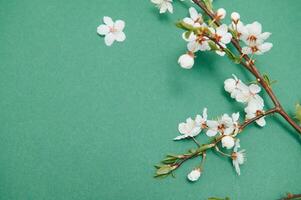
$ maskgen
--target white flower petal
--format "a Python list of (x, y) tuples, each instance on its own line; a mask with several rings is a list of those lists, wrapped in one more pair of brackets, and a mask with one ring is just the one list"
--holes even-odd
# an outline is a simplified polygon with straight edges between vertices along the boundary
[(101, 35), (105, 35), (109, 33), (110, 30), (108, 26), (106, 25), (101, 25), (97, 27), (97, 33)]
[(218, 130), (208, 129), (206, 133), (207, 136), (210, 137), (214, 137), (218, 132), (216, 131)]
[(172, 140), (179, 140), (184, 139), (188, 137), (187, 135), (180, 135), (176, 137)]
[(123, 42), (126, 38), (126, 34), (125, 36), (124, 32), (116, 32), (114, 33), (116, 41), (121, 42)]
[(194, 21), (190, 18), (187, 17), (183, 19), (183, 22), (189, 25), (193, 26), (194, 25)]
[(107, 25), (111, 27), (113, 27), (114, 23), (111, 17), (105, 16), (103, 18), (103, 22)]
[(108, 33), (105, 37), (105, 43), (107, 46), (111, 46), (115, 40), (115, 35), (112, 33)]
[(261, 88), (256, 84), (251, 84), (249, 87), (251, 93), (256, 94), (260, 92), (261, 90)]
[(114, 24), (114, 29), (115, 29), (120, 32), (123, 31), (123, 30), (125, 26), (125, 22), (122, 20), (117, 20)]
[(187, 132), (186, 124), (185, 123), (181, 123), (178, 125), (178, 129), (181, 134), (186, 134)]
[(194, 7), (190, 7), (189, 10), (190, 16), (194, 22), (195, 21), (199, 18), (199, 15), (197, 11)]
[(273, 44), (271, 43), (264, 43), (260, 45), (259, 44), (258, 48), (260, 52), (264, 53), (270, 50), (273, 46)]
[(266, 124), (265, 118), (263, 117), (259, 118), (261, 119), (256, 120), (256, 122), (259, 126), (264, 127)]

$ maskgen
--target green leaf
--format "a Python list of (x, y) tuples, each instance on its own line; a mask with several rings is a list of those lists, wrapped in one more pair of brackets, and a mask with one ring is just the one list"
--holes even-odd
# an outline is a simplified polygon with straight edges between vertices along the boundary
[(213, 8), (211, 0), (202, 0), (208, 9), (211, 11), (213, 10)]
[(271, 80), (267, 74), (263, 74), (263, 79), (268, 85), (268, 86), (272, 87), (270, 86), (278, 81), (275, 80)]
[(156, 175), (161, 175), (168, 174), (174, 169), (169, 165), (165, 165), (161, 166), (158, 170), (157, 168)]
[(236, 56), (232, 51), (227, 48), (225, 48), (224, 51), (226, 54), (234, 63), (239, 64), (241, 61), (240, 57)]
[(193, 31), (188, 31), (184, 33), (184, 36), (187, 40), (189, 38), (192, 32)]
[(214, 51), (219, 50), (219, 48), (216, 44), (216, 43), (210, 40), (208, 43), (212, 51), (213, 50)]
[(295, 109), (296, 109), (295, 113), (296, 111), (295, 116), (295, 118), (298, 120), (300, 125), (301, 125), (301, 105), (298, 103), (297, 102)]

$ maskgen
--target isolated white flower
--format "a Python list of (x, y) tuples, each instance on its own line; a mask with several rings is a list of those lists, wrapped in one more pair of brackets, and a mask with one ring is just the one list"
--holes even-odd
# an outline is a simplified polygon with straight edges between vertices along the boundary
[(183, 21), (184, 22), (189, 25), (193, 26), (194, 27), (200, 27), (202, 26), (204, 22), (202, 16), (202, 14), (198, 13), (196, 9), (194, 7), (190, 7), (189, 10), (190, 18), (188, 17), (184, 18)]
[(193, 182), (198, 180), (200, 178), (201, 174), (201, 169), (199, 168), (197, 168), (193, 170), (187, 175), (188, 180)]
[(268, 51), (273, 47), (272, 43), (265, 42), (265, 40), (269, 38), (271, 34), (270, 32), (266, 32), (262, 33), (262, 25), (258, 22), (254, 22), (254, 23), (246, 25), (245, 27), (247, 31), (246, 32), (246, 33), (241, 36), (242, 40), (244, 41), (247, 46), (242, 48), (242, 52), (245, 54), (253, 54), (260, 55)]
[(233, 147), (235, 144), (234, 138), (231, 136), (230, 136), (227, 135), (223, 137), (221, 141), (222, 143), (222, 147), (229, 149), (233, 148)]
[[(226, 46), (226, 44), (230, 43), (232, 38), (232, 34), (228, 32), (228, 26), (225, 24), (223, 24), (215, 29), (211, 27), (209, 29), (213, 36), (213, 37), (221, 46), (225, 48)], [(221, 56), (225, 55), (225, 52), (221, 51), (216, 51), (217, 54)]]
[(169, 11), (170, 13), (174, 13), (173, 12), (172, 0), (151, 0), (152, 3), (156, 4), (156, 6), (160, 11), (161, 14), (166, 12)]
[(125, 22), (121, 20), (117, 20), (115, 23), (110, 17), (105, 16), (104, 18), (103, 16), (103, 22), (106, 24), (103, 24), (97, 27), (97, 33), (100, 35), (105, 36), (105, 43), (107, 46), (111, 46), (115, 40), (119, 42), (123, 42), (126, 38), (125, 34), (124, 34), (123, 30), (125, 26)]
[(191, 69), (193, 67), (194, 63), (194, 57), (193, 53), (187, 53), (182, 55), (181, 55), (178, 60), (178, 62), (181, 67), (185, 69)]
[[(261, 101), (256, 100), (258, 99), (253, 99), (253, 100), (249, 102), (247, 107), (245, 109), (246, 115), (246, 119), (251, 119), (262, 114), (264, 112), (263, 109), (264, 106)], [(259, 126), (264, 127), (266, 124), (265, 117), (261, 117), (260, 119), (256, 120), (256, 122)]]
[(231, 154), (232, 159), (232, 163), (238, 175), (242, 174), (240, 172), (240, 165), (241, 165), (245, 162), (246, 158), (245, 154), (245, 150), (238, 151), (238, 150), (240, 147), (240, 141), (238, 138), (235, 143), (234, 149), (232, 155)]
[(188, 118), (186, 121), (186, 123), (183, 122), (178, 125), (178, 130), (182, 134), (173, 139), (176, 140), (180, 140), (188, 137), (192, 137), (196, 136), (200, 133), (202, 129), (199, 123), (198, 123), (194, 120), (192, 118)]

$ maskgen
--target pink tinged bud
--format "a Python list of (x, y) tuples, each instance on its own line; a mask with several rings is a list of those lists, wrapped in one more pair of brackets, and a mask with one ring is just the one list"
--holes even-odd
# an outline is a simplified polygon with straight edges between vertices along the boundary
[(235, 143), (234, 139), (232, 138), (234, 137), (228, 136), (224, 136), (221, 141), (222, 142), (222, 146), (225, 148), (230, 149), (234, 147)]
[(235, 12), (234, 11), (231, 15), (231, 18), (233, 22), (237, 24), (240, 19), (240, 17), (239, 13)]
[(201, 174), (201, 170), (202, 169), (198, 168), (193, 170), (187, 175), (188, 180), (193, 182), (198, 180), (200, 178)]
[(194, 63), (194, 56), (192, 54), (186, 53), (188, 54), (184, 54), (179, 57), (178, 62), (181, 67), (185, 69), (191, 69), (193, 67)]
[(216, 17), (219, 19), (217, 20), (224, 19), (226, 15), (226, 10), (224, 8), (220, 8), (217, 10)]

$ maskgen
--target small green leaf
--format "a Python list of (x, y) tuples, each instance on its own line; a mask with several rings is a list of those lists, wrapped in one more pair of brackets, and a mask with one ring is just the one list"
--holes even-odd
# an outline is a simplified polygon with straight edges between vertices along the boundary
[(206, 6), (208, 10), (212, 11), (213, 10), (212, 1), (210, 0), (202, 0)]
[(263, 79), (268, 85), (268, 86), (272, 87), (270, 86), (278, 81), (275, 80), (271, 80), (269, 76), (267, 74), (263, 74)]
[(227, 48), (225, 48), (224, 51), (226, 54), (234, 63), (239, 64), (241, 61), (240, 57), (236, 56), (232, 51)]
[(193, 31), (188, 31), (184, 33), (184, 36), (187, 40), (189, 38), (192, 32)]
[(212, 51), (213, 50), (214, 51), (219, 50), (219, 48), (216, 44), (216, 43), (210, 40), (208, 43)]
[(298, 102), (296, 105), (296, 109), (295, 107), (296, 111), (295, 110), (296, 114), (295, 112), (295, 118), (298, 120), (300, 125), (301, 125), (301, 106)]
[(156, 175), (161, 175), (168, 174), (174, 169), (169, 165), (165, 165), (161, 166), (158, 170), (157, 168)]

